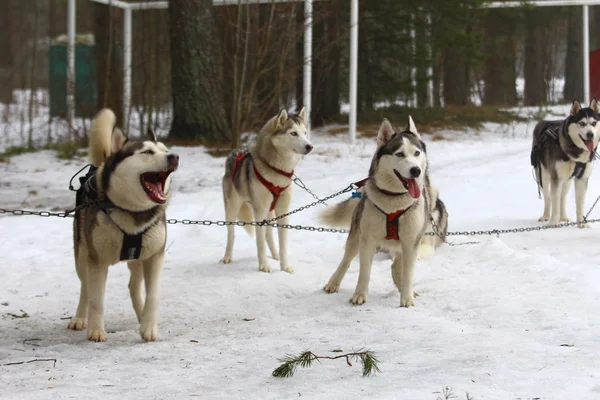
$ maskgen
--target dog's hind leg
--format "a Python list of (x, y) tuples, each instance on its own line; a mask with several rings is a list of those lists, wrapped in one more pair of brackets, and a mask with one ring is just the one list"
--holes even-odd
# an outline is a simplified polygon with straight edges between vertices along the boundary
[[(225, 177), (223, 180), (223, 196), (225, 208), (225, 217), (226, 221), (236, 221), (243, 201), (229, 180)], [(224, 264), (229, 264), (232, 260), (232, 255), (235, 238), (235, 225), (227, 225), (227, 240), (225, 256), (219, 261)]]
[[(537, 220), (541, 222), (548, 221), (550, 218), (551, 208), (552, 204), (550, 187), (551, 185), (551, 180), (550, 175), (545, 168), (541, 168), (541, 175), (542, 183), (543, 187), (540, 188), (543, 196), (544, 204), (544, 211), (542, 216)], [(536, 174), (538, 182), (540, 182), (540, 177)]]
[(142, 285), (144, 278), (143, 271), (143, 267), (142, 263), (138, 260), (128, 262), (128, 265), (130, 272), (129, 290), (132, 303), (134, 309), (139, 323), (141, 322), (141, 318), (144, 305), (144, 301), (142, 291)]
[(89, 340), (99, 342), (105, 341), (107, 337), (104, 325), (104, 299), (105, 287), (108, 270), (108, 266), (98, 265), (93, 265), (88, 259), (87, 281), (88, 295), (88, 301), (89, 313), (87, 334)]
[[(266, 228), (266, 239), (272, 258), (276, 260), (279, 260), (279, 254), (275, 245), (273, 231), (273, 227), (269, 226), (267, 227)], [(274, 212), (270, 212), (268, 218), (270, 219), (275, 217), (275, 213)]]
[(577, 223), (580, 228), (587, 228), (590, 226), (584, 222), (584, 214), (585, 198), (587, 190), (588, 184), (588, 178), (583, 178), (581, 179), (575, 179), (575, 187), (576, 207)]
[(351, 229), (345, 245), (345, 249), (342, 261), (323, 289), (326, 292), (331, 293), (338, 292), (341, 283), (353, 259), (355, 258), (359, 251), (359, 229)]
[(146, 298), (140, 321), (140, 334), (142, 339), (146, 341), (155, 341), (158, 336), (158, 317), (160, 293), (160, 281), (164, 258), (164, 251), (161, 252), (142, 262), (146, 293)]
[(69, 323), (68, 328), (74, 330), (81, 330), (86, 328), (88, 309), (88, 303), (87, 270), (88, 267), (86, 261), (87, 256), (84, 255), (79, 251), (75, 261), (77, 274), (81, 282), (80, 295), (79, 301), (76, 313)]
[(566, 209), (567, 199), (568, 194), (573, 181), (573, 179), (569, 179), (563, 183), (562, 188), (561, 198), (560, 215), (560, 222), (570, 222), (570, 220), (567, 215)]

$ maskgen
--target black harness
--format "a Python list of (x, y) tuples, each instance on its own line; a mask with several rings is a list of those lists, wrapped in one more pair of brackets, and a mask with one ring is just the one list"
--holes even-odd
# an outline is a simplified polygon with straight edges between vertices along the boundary
[[(100, 199), (98, 195), (96, 180), (96, 174), (97, 168), (91, 165), (87, 174), (83, 177), (79, 177), (80, 185), (76, 192), (76, 198), (75, 219), (79, 218), (83, 208), (92, 205), (96, 206), (109, 217), (108, 209), (119, 208), (108, 199)], [(129, 234), (115, 224), (119, 230), (123, 233), (123, 241), (120, 254), (120, 261), (133, 260), (139, 259), (141, 253), (142, 243), (142, 238), (144, 234), (149, 228), (137, 234), (133, 235)], [(79, 229), (76, 229), (76, 237), (79, 241)], [(87, 197), (87, 203), (85, 200)]]

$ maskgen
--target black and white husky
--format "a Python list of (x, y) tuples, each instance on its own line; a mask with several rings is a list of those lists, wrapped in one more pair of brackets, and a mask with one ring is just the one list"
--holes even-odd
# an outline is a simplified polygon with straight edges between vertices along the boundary
[[(342, 226), (351, 221), (351, 228), (346, 243), (344, 256), (337, 269), (324, 288), (329, 293), (337, 292), (352, 260), (358, 255), (360, 259), (360, 271), (357, 286), (350, 302), (357, 305), (363, 304), (367, 300), (371, 267), (374, 254), (378, 249), (386, 249), (395, 257), (391, 268), (394, 282), (401, 293), (400, 306), (405, 307), (414, 306), (413, 279), (415, 263), (421, 247), (429, 247), (429, 252), (442, 242), (446, 235), (448, 214), (429, 178), (426, 148), (410, 116), (407, 127), (404, 131), (396, 133), (388, 120), (384, 119), (378, 133), (377, 142), (378, 147), (371, 164), (369, 175), (360, 200), (352, 198), (329, 208), (321, 214), (322, 219), (327, 225)], [(426, 232), (433, 232), (434, 228), (440, 236), (424, 236)], [(437, 227), (432, 226), (432, 219)]]
[(566, 210), (566, 200), (572, 181), (574, 181), (576, 202), (576, 220), (580, 227), (587, 227), (584, 221), (584, 206), (589, 177), (592, 172), (599, 136), (597, 129), (597, 124), (600, 120), (598, 101), (593, 98), (588, 108), (582, 108), (579, 102), (574, 101), (567, 119), (556, 121), (541, 121), (534, 127), (531, 155), (531, 163), (534, 168), (538, 189), (542, 192), (544, 200), (544, 212), (538, 221), (548, 221), (552, 225), (569, 221)]
[[(80, 330), (87, 327), (87, 338), (92, 341), (105, 341), (107, 336), (104, 324), (104, 296), (108, 267), (121, 261), (127, 261), (131, 274), (129, 285), (131, 300), (140, 325), (139, 331), (143, 341), (155, 341), (158, 333), (158, 314), (160, 283), (166, 240), (166, 221), (165, 212), (169, 199), (171, 175), (179, 166), (179, 157), (169, 152), (163, 143), (158, 142), (152, 131), (148, 140), (128, 140), (115, 125), (116, 121), (114, 113), (109, 109), (104, 109), (97, 114), (91, 128), (90, 135), (89, 156), (95, 172), (82, 179), (82, 185), (77, 195), (77, 204), (85, 207), (76, 212), (74, 224), (74, 243), (76, 270), (81, 283), (79, 303), (76, 313), (69, 324), (69, 329)], [(145, 280), (146, 295), (144, 300), (142, 286)]]

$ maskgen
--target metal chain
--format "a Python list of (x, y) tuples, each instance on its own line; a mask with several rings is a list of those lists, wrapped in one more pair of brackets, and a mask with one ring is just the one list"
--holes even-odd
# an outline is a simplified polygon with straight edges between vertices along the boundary
[(599, 195), (587, 213), (584, 217), (584, 221), (586, 222), (590, 222), (588, 220), (588, 217), (591, 213), (596, 205), (599, 201), (600, 200), (600, 196)]
[(479, 244), (481, 242), (473, 241), (460, 243), (456, 243), (448, 242), (446, 238), (446, 237), (449, 233), (447, 231), (446, 236), (445, 236), (440, 233), (438, 228), (433, 218), (431, 218), (431, 221), (433, 232), (428, 232), (424, 234), (427, 236), (438, 236), (444, 243), (454, 247), (454, 246), (467, 245), (475, 244)]
[(326, 205), (325, 201), (320, 201), (320, 198), (314, 193), (309, 189), (307, 187), (302, 181), (300, 178), (295, 175), (294, 175), (292, 179), (293, 182), (302, 189), (308, 192), (312, 197)]

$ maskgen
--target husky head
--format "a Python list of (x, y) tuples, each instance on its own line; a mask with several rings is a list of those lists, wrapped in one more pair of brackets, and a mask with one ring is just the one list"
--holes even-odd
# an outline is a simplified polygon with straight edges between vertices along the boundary
[(378, 132), (377, 141), (378, 148), (373, 160), (370, 171), (370, 177), (373, 177), (378, 188), (398, 193), (406, 192), (413, 198), (418, 199), (421, 194), (421, 188), (424, 182), (427, 165), (426, 149), (411, 117), (409, 115), (407, 126), (404, 131), (396, 133), (388, 120), (384, 119)]
[(112, 132), (110, 155), (105, 161), (101, 177), (103, 189), (106, 195), (116, 206), (133, 211), (144, 211), (167, 202), (170, 189), (171, 175), (179, 166), (179, 155), (170, 153), (165, 145), (157, 140), (153, 130), (148, 130), (148, 140), (130, 141), (123, 134), (120, 129), (116, 128)]
[(259, 140), (267, 139), (274, 148), (280, 155), (284, 156), (288, 154), (299, 155), (306, 155), (314, 148), (307, 137), (306, 120), (306, 112), (304, 106), (297, 115), (288, 115), (287, 111), (283, 109), (274, 117), (269, 120), (261, 130), (261, 134), (259, 136)]
[(579, 102), (574, 101), (570, 111), (570, 114), (568, 124), (568, 134), (575, 145), (582, 149), (586, 150), (590, 153), (594, 152), (598, 144), (599, 137), (599, 133), (597, 130), (597, 123), (600, 122), (600, 108), (596, 99), (595, 98), (591, 100), (589, 107), (583, 109)]

